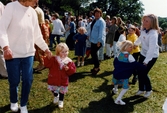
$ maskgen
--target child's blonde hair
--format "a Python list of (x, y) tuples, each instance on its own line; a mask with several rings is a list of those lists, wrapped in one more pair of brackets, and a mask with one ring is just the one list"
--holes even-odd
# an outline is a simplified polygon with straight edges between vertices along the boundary
[(124, 41), (119, 43), (118, 45), (120, 46), (120, 50), (121, 52), (126, 51), (128, 47), (133, 46), (133, 43), (131, 41), (127, 40)]
[(64, 49), (68, 51), (69, 53), (69, 49), (67, 45), (65, 44), (67, 43), (59, 43), (56, 47), (55, 51), (56, 53), (54, 54), (59, 55), (60, 52)]
[(81, 33), (82, 30), (84, 34), (85, 33), (88, 31), (84, 28), (86, 27), (79, 27), (77, 31), (79, 32), (77, 33)]

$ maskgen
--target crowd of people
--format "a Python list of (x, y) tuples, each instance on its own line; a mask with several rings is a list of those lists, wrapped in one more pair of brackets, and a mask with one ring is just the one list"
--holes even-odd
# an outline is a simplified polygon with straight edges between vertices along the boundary
[[(18, 101), (18, 91), (17, 89), (21, 79), (22, 83), (22, 86), (20, 107), (21, 113), (28, 113), (27, 106), (28, 99), (33, 79), (33, 72), (39, 72), (46, 68), (49, 68), (48, 81), (48, 88), (54, 95), (53, 103), (58, 104), (59, 108), (63, 108), (64, 95), (67, 93), (69, 84), (68, 77), (76, 72), (76, 67), (84, 66), (84, 61), (91, 55), (93, 66), (90, 71), (93, 75), (97, 75), (100, 70), (100, 64), (102, 60), (114, 58), (113, 66), (114, 66), (112, 82), (114, 86), (112, 90), (115, 95), (118, 91), (118, 85), (121, 84), (123, 89), (115, 100), (115, 104), (124, 105), (127, 104), (122, 101), (122, 96), (128, 91), (129, 78), (133, 75), (132, 83), (135, 84), (138, 79), (139, 84), (139, 88), (136, 95), (144, 94), (144, 97), (148, 98), (152, 92), (151, 82), (148, 75), (149, 72), (156, 62), (160, 52), (167, 51), (167, 31), (163, 32), (158, 25), (158, 18), (153, 14), (149, 14), (142, 17), (142, 25), (140, 26), (135, 23), (133, 24), (129, 21), (125, 22), (119, 17), (115, 16), (111, 18), (108, 14), (105, 20), (101, 9), (97, 8), (90, 12), (90, 15), (86, 16), (82, 16), (74, 17), (70, 12), (61, 19), (59, 19), (59, 14), (55, 12), (51, 15), (50, 15), (48, 10), (44, 10), (38, 6), (38, 0), (19, 0), (14, 2), (8, 3), (5, 7), (1, 2), (0, 7), (0, 48), (1, 46), (0, 52), (1, 56), (0, 63), (0, 74), (8, 79), (9, 83), (11, 110), (17, 112), (19, 108)], [(77, 57), (77, 66), (75, 64), (68, 56), (70, 50), (74, 50)], [(33, 61), (37, 61), (40, 63), (33, 69)], [(61, 42), (60, 37), (65, 35), (65, 42)], [(52, 55), (52, 50), (56, 51), (55, 55)], [(17, 13), (17, 16), (12, 16)], [(57, 42), (55, 42), (55, 36)]]

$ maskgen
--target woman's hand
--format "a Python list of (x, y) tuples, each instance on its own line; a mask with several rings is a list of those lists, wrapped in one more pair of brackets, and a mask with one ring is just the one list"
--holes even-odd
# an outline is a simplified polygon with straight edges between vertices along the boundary
[(100, 47), (101, 43), (99, 41), (97, 44), (97, 47)]
[(8, 46), (6, 46), (3, 48), (3, 52), (5, 60), (9, 60), (13, 58), (13, 56), (12, 52)]
[(52, 54), (52, 52), (48, 49), (45, 50), (45, 55), (49, 58), (51, 58)]

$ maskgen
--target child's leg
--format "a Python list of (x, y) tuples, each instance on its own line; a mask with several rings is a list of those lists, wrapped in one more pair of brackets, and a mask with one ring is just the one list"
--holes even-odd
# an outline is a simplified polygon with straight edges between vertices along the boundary
[(60, 93), (59, 94), (59, 101), (63, 101), (64, 99), (64, 94)]
[(54, 96), (53, 104), (54, 102), (54, 104), (58, 104), (59, 98), (59, 94), (57, 92), (53, 91), (52, 92)]
[(123, 82), (123, 88), (119, 95), (115, 101), (116, 104), (125, 105), (126, 103), (122, 101), (122, 98), (123, 96), (127, 91), (129, 87), (129, 83), (128, 85), (129, 80), (127, 79), (125, 79), (121, 82)]
[(84, 56), (82, 56), (82, 61), (81, 66), (84, 66)]
[(80, 56), (78, 56), (77, 66), (80, 66)]
[(114, 94), (117, 94), (118, 92), (118, 80), (113, 77), (112, 81), (114, 85), (114, 88), (112, 90)]

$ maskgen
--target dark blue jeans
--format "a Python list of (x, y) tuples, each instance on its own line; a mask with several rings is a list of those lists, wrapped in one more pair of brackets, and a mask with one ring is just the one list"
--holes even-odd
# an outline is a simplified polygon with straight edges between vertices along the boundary
[[(138, 76), (139, 86), (139, 90), (142, 91), (151, 91), (152, 89), (151, 82), (149, 78), (148, 74), (150, 70), (153, 66), (155, 63), (157, 59), (158, 58), (154, 58), (150, 61), (149, 61), (147, 65), (145, 70), (141, 71), (138, 72)], [(144, 56), (140, 54), (139, 62), (143, 64), (143, 62), (145, 58)]]
[(10, 101), (11, 103), (15, 103), (18, 102), (18, 86), (20, 82), (20, 80), (22, 81), (21, 96), (21, 107), (26, 105), (27, 104), (30, 91), (33, 79), (33, 65), (34, 57), (32, 56), (24, 58), (15, 58), (10, 60), (6, 60), (6, 64), (8, 75), (9, 86), (10, 94)]
[(53, 48), (53, 43), (56, 45), (55, 41), (54, 40), (56, 36), (56, 40), (59, 45), (60, 41), (60, 36), (62, 35), (51, 34), (50, 39), (50, 47)]

